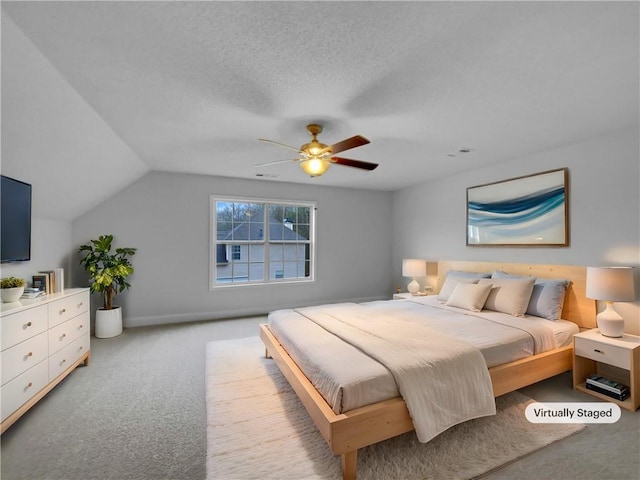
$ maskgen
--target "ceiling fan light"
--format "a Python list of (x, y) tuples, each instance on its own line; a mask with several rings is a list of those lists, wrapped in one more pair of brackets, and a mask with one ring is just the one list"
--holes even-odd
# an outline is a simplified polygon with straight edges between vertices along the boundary
[(330, 165), (329, 161), (323, 158), (314, 157), (301, 161), (300, 166), (304, 172), (313, 177), (321, 176), (327, 171)]

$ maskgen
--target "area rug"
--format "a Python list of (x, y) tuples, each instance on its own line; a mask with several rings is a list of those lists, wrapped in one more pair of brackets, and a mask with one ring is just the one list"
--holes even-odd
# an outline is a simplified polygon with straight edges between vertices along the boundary
[[(289, 479), (342, 479), (341, 458), (333, 455), (290, 386), (273, 361), (264, 357), (264, 347), (258, 337), (208, 343), (206, 356), (207, 454), (206, 468), (208, 480)], [(581, 430), (585, 426), (577, 424), (531, 424), (526, 420), (524, 412), (526, 405), (534, 400), (516, 392), (497, 398), (497, 415), (469, 421), (453, 427), (426, 444), (419, 443), (413, 432), (359, 450), (357, 472), (359, 480), (376, 479), (469, 479), (477, 477)]]

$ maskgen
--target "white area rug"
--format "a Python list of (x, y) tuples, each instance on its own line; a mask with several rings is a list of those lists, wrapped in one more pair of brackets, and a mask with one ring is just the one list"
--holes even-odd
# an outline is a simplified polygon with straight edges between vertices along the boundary
[[(342, 479), (340, 456), (334, 456), (308, 416), (306, 411), (273, 361), (264, 357), (264, 346), (258, 337), (207, 343), (207, 479), (235, 480), (258, 479)], [(498, 415), (474, 420), (455, 426), (426, 444), (418, 443), (414, 431), (358, 451), (358, 480), (375, 479), (469, 479), (481, 475), (582, 429), (584, 425), (570, 424), (531, 424), (525, 419), (524, 410), (531, 399), (516, 392), (497, 398)]]

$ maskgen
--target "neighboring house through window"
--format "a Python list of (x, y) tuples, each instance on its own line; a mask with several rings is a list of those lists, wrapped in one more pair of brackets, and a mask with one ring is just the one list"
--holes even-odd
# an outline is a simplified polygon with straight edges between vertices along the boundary
[(270, 201), (264, 200), (212, 197), (211, 208), (214, 244), (212, 246), (211, 287), (282, 282), (297, 282), (312, 281), (314, 268), (313, 256), (315, 223), (315, 204), (307, 202)]

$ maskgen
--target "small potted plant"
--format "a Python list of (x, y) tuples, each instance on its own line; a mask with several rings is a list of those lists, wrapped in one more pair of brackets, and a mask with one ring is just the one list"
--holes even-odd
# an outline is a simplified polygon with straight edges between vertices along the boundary
[(80, 263), (90, 275), (91, 280), (90, 291), (94, 293), (101, 293), (103, 297), (103, 306), (96, 312), (95, 331), (95, 336), (99, 338), (107, 338), (119, 335), (123, 329), (121, 308), (112, 304), (116, 295), (129, 288), (130, 284), (125, 279), (135, 271), (128, 258), (136, 253), (136, 248), (116, 248), (114, 253), (112, 249), (113, 235), (102, 235), (96, 240), (91, 240), (89, 244), (82, 245), (78, 251), (82, 256)]
[(11, 277), (7, 277), (0, 279), (0, 295), (3, 303), (12, 303), (18, 301), (24, 292), (24, 289), (26, 284), (25, 280), (21, 278)]

